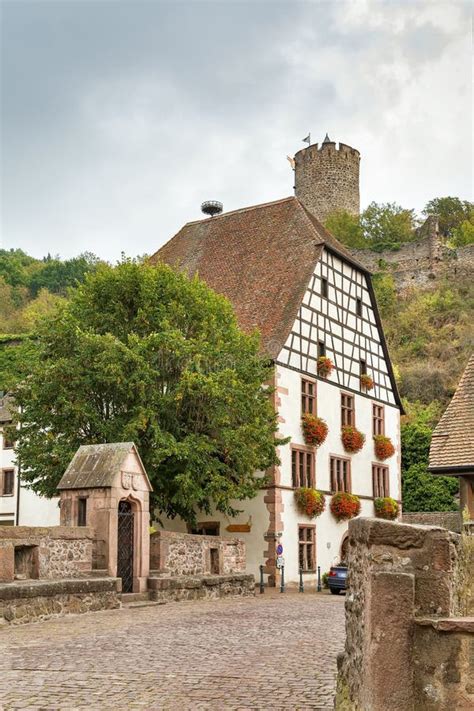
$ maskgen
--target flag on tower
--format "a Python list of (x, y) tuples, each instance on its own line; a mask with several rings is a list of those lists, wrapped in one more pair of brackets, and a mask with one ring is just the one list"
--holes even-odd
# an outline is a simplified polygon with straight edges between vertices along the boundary
[(309, 132), (308, 135), (306, 138), (302, 139), (302, 141), (308, 143), (309, 146), (311, 141), (311, 136)]

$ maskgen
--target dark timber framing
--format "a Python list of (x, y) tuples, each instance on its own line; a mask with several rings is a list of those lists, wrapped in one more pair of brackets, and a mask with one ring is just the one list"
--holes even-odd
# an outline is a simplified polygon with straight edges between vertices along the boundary
[[(335, 368), (332, 379), (318, 378), (338, 387), (400, 409), (403, 415), (403, 407), (398, 393), (369, 273), (326, 246), (319, 260), (320, 274), (314, 273), (306, 290), (309, 297), (301, 305), (293, 327), (276, 363), (310, 377), (315, 378), (319, 342), (324, 341), (328, 355), (333, 361)], [(374, 379), (374, 390), (370, 395), (360, 391), (361, 361), (365, 362), (367, 373)], [(327, 280), (328, 288), (327, 299), (322, 295), (321, 280)], [(362, 300), (362, 315), (359, 315), (358, 300)]]

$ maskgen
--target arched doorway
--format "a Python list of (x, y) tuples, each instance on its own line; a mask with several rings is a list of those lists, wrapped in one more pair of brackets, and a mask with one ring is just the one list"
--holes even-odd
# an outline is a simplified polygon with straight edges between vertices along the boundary
[(122, 578), (122, 592), (127, 593), (133, 592), (134, 562), (134, 515), (132, 505), (129, 501), (123, 500), (119, 502), (118, 511), (117, 559), (117, 577)]
[(343, 563), (347, 563), (348, 551), (349, 545), (349, 541), (348, 534), (346, 533), (342, 541), (340, 551), (340, 562)]

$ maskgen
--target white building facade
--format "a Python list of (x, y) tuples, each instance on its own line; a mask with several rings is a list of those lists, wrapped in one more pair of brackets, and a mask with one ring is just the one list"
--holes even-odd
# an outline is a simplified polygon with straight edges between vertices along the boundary
[(14, 448), (14, 440), (8, 436), (8, 427), (11, 422), (11, 415), (10, 411), (11, 403), (7, 398), (0, 398), (0, 525), (7, 526), (19, 525), (32, 526), (44, 526), (59, 525), (59, 498), (48, 499), (44, 497), (40, 497), (21, 483)]
[[(332, 496), (340, 491), (359, 496), (361, 516), (374, 516), (374, 498), (394, 498), (401, 511), (400, 440), (400, 415), (402, 407), (382, 328), (369, 272), (322, 226), (313, 210), (321, 201), (321, 190), (329, 190), (323, 203), (327, 208), (336, 182), (341, 205), (359, 203), (345, 198), (358, 196), (358, 151), (326, 141), (320, 148), (315, 144), (296, 160), (297, 196), (226, 213), (206, 220), (188, 223), (151, 258), (200, 276), (211, 288), (230, 299), (243, 330), (259, 329), (264, 350), (274, 364), (274, 404), (279, 418), (279, 436), (291, 440), (278, 448), (280, 465), (267, 472), (267, 483), (252, 501), (234, 502), (234, 508), (242, 511), (234, 520), (217, 513), (207, 517), (199, 516), (197, 530), (206, 534), (239, 535), (246, 541), (248, 571), (258, 576), (262, 565), (270, 584), (277, 583), (280, 575), (276, 562), (284, 564), (286, 582), (297, 584), (301, 570), (306, 583), (317, 584), (318, 577), (343, 558), (348, 521), (339, 521), (330, 510)], [(315, 489), (325, 497), (325, 509), (317, 518), (311, 518), (297, 508), (294, 492), (301, 487)], [(319, 447), (308, 446), (303, 438), (302, 416), (307, 412), (323, 419), (328, 427), (327, 437)], [(346, 452), (340, 434), (344, 425), (352, 425), (366, 437), (363, 447), (355, 453)], [(395, 452), (382, 461), (375, 455), (373, 435), (389, 437)], [(318, 357), (329, 357), (334, 369), (327, 377), (318, 376)], [(184, 522), (175, 519), (164, 524), (172, 530), (187, 530)], [(371, 390), (361, 380), (362, 373), (374, 381)], [(314, 180), (321, 171), (328, 171), (327, 180)]]

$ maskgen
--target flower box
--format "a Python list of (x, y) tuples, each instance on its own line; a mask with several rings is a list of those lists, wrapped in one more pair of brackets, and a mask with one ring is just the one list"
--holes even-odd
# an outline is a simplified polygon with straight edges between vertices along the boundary
[(373, 439), (374, 439), (374, 449), (376, 457), (380, 460), (384, 460), (390, 457), (395, 453), (395, 449), (392, 443), (390, 438), (383, 435), (375, 435)]
[(324, 356), (320, 356), (317, 361), (317, 374), (321, 377), (327, 378), (330, 375), (334, 368), (332, 361), (328, 357)]
[(332, 514), (338, 521), (351, 519), (360, 513), (360, 500), (358, 496), (345, 492), (338, 492), (331, 497), (330, 508)]
[(328, 432), (328, 427), (326, 423), (323, 419), (309, 413), (305, 413), (302, 418), (302, 426), (305, 443), (310, 446), (320, 446), (326, 439)]
[(359, 431), (353, 426), (348, 425), (342, 427), (341, 434), (341, 438), (343, 446), (346, 452), (355, 453), (359, 451), (363, 448), (365, 441), (365, 435)]
[(324, 495), (319, 491), (312, 488), (302, 487), (295, 490), (294, 494), (297, 507), (300, 512), (306, 515), (310, 518), (316, 518), (324, 511), (326, 503)]
[(389, 497), (379, 497), (374, 499), (374, 507), (376, 516), (380, 518), (392, 520), (396, 519), (398, 515), (398, 503), (393, 498)]
[(360, 383), (363, 388), (367, 391), (372, 390), (374, 386), (374, 382), (371, 376), (366, 373), (364, 373), (360, 375)]

